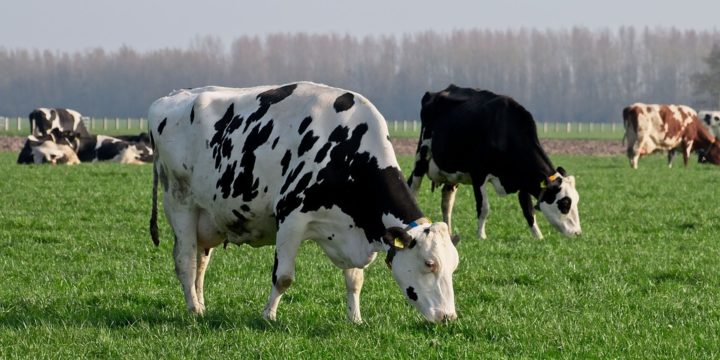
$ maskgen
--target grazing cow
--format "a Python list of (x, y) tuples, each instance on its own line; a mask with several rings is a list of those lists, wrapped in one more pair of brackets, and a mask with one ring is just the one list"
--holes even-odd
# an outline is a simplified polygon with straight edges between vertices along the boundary
[(70, 131), (78, 133), (82, 136), (88, 136), (89, 134), (81, 118), (81, 114), (75, 110), (59, 108), (38, 108), (29, 113), (29, 118), (31, 130), (31, 135), (38, 137), (48, 135), (54, 129), (58, 129), (61, 131)]
[(706, 126), (712, 135), (716, 137), (720, 137), (720, 111), (709, 111), (706, 110), (698, 112), (698, 117)]
[(458, 255), (446, 224), (427, 222), (404, 182), (390, 142), (384, 118), (368, 100), (357, 93), (307, 82), (292, 84), (241, 89), (210, 87), (177, 91), (153, 103), (149, 110), (150, 134), (155, 153), (151, 235), (157, 245), (157, 180), (163, 184), (165, 214), (175, 233), (174, 257), (176, 273), (182, 285), (188, 310), (201, 315), (205, 308), (203, 293), (204, 274), (214, 247), (225, 242), (255, 246), (276, 245), (271, 292), (263, 313), (264, 319), (275, 320), (278, 301), (294, 280), (296, 255), (302, 240), (313, 239), (337, 267), (343, 269), (348, 295), (348, 320), (360, 323), (359, 295), (363, 282), (363, 269), (373, 261), (378, 252), (387, 252), (386, 262), (405, 296), (429, 321), (438, 322), (456, 318), (452, 275), (458, 264)]
[(632, 168), (636, 170), (639, 157), (658, 151), (668, 151), (668, 167), (671, 167), (675, 149), (679, 148), (682, 152), (685, 167), (692, 150), (702, 151), (707, 160), (715, 164), (720, 164), (720, 145), (698, 119), (697, 113), (692, 108), (682, 105), (649, 104), (635, 103), (623, 109), (623, 115), (625, 131), (624, 139), (627, 143), (627, 154)]
[(443, 220), (451, 227), (451, 214), (458, 184), (473, 184), (478, 220), (478, 238), (486, 239), (485, 224), (489, 211), (489, 205), (484, 185), (490, 180), (499, 196), (517, 192), (521, 208), (534, 236), (542, 239), (542, 234), (536, 222), (531, 195), (539, 200), (536, 206), (559, 231), (568, 236), (581, 234), (581, 229), (577, 206), (579, 199), (573, 176), (568, 176), (561, 167), (556, 170), (540, 144), (532, 115), (512, 98), (487, 91), (449, 85), (448, 89), (435, 93), (427, 92), (422, 99), (421, 118), (422, 122), (414, 169), (408, 183), (415, 195), (419, 191), (422, 179), (425, 174), (436, 184), (442, 184), (442, 206)]

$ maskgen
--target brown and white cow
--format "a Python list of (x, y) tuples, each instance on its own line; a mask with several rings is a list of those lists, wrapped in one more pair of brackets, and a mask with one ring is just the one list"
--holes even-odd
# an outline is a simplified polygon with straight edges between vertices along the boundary
[(671, 167), (675, 149), (680, 149), (683, 154), (684, 165), (687, 166), (689, 156), (692, 150), (704, 151), (707, 160), (715, 164), (720, 164), (720, 144), (716, 143), (716, 138), (709, 133), (706, 127), (702, 125), (698, 119), (696, 111), (684, 105), (651, 104), (635, 103), (623, 109), (623, 115), (625, 130), (624, 138), (627, 142), (627, 154), (632, 168), (636, 169), (639, 157), (658, 151), (668, 151), (668, 166)]

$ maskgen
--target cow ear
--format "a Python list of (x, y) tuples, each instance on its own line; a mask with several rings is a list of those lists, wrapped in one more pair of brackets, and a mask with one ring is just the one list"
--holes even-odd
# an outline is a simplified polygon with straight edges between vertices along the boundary
[(392, 227), (387, 229), (383, 237), (384, 242), (389, 245), (393, 248), (397, 250), (401, 250), (407, 248), (413, 239), (405, 230), (399, 227)]
[(559, 167), (555, 170), (559, 173), (564, 177), (567, 176), (567, 173), (563, 167)]

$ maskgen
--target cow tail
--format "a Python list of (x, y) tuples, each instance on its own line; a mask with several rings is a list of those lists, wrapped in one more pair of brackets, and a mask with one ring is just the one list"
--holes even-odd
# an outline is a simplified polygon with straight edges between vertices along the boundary
[[(625, 130), (622, 140), (623, 147), (626, 143), (628, 130), (629, 130), (629, 127), (633, 127), (632, 121), (630, 121), (630, 117), (633, 116), (632, 106), (628, 106), (623, 109), (623, 123)], [(636, 131), (636, 128), (632, 130)]]
[(149, 228), (152, 240), (155, 246), (159, 246), (159, 237), (157, 223), (157, 211), (158, 213), (157, 199), (158, 177), (157, 166), (155, 162), (153, 162), (153, 178), (152, 201), (152, 207)]

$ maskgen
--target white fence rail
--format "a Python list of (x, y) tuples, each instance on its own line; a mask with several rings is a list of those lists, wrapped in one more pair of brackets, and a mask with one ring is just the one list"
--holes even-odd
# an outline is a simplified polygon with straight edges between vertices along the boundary
[[(618, 133), (623, 131), (623, 126), (619, 123), (588, 123), (576, 122), (572, 123), (568, 122), (537, 122), (538, 133), (542, 134), (551, 133), (583, 133), (606, 132)], [(147, 131), (147, 120), (142, 118), (101, 117), (83, 117), (86, 126), (91, 132), (96, 133), (103, 131), (125, 132), (134, 130), (139, 132), (143, 131)], [(10, 117), (0, 116), (0, 131), (11, 132), (25, 132), (29, 133), (29, 122), (27, 117)], [(420, 130), (420, 122), (417, 120), (391, 120), (387, 122), (389, 130), (393, 133), (418, 133)]]

